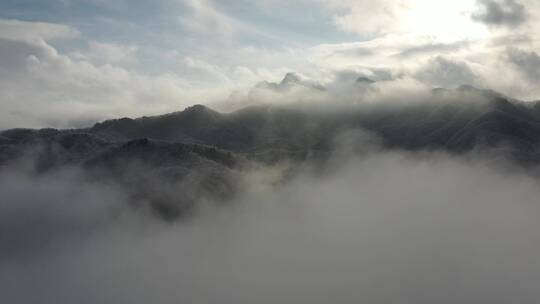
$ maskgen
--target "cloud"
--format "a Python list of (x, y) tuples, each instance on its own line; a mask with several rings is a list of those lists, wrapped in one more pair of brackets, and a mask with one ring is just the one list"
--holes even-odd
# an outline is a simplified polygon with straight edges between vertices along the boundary
[(490, 26), (506, 26), (513, 27), (521, 25), (527, 21), (528, 17), (527, 11), (525, 6), (515, 0), (478, 0), (479, 10), (472, 15), (473, 20), (484, 23)]
[[(248, 174), (246, 189), (233, 204), (215, 208), (203, 208), (192, 217), (181, 222), (164, 224), (143, 215), (129, 214), (130, 207), (125, 206), (126, 215), (118, 218), (102, 207), (124, 198), (107, 185), (87, 185), (69, 175), (45, 175), (39, 178), (0, 173), (0, 196), (6, 203), (0, 209), (2, 233), (17, 232), (22, 241), (36, 240), (39, 250), (22, 246), (8, 254), (2, 250), (0, 256), (1, 299), (13, 303), (175, 303), (179, 301), (193, 303), (328, 303), (329, 299), (343, 303), (398, 303), (404, 301), (418, 303), (506, 303), (510, 300), (534, 304), (540, 295), (537, 288), (540, 277), (540, 268), (537, 263), (538, 243), (538, 180), (516, 168), (500, 166), (501, 160), (471, 156), (463, 159), (435, 153), (412, 154), (384, 151), (370, 145), (360, 159), (346, 152), (337, 153), (331, 166), (314, 170), (307, 167), (289, 176), (287, 183), (274, 183), (283, 171), (276, 168), (264, 168)], [(0, 238), (0, 248), (10, 247), (10, 238)], [(369, 136), (359, 135), (360, 141), (370, 141)]]
[(404, 57), (404, 58), (427, 54), (433, 54), (454, 53), (468, 46), (470, 42), (464, 41), (461, 41), (453, 43), (429, 43), (411, 47), (404, 50), (397, 54), (398, 57)]
[(94, 41), (88, 41), (88, 50), (82, 52), (80, 51), (69, 54), (71, 56), (77, 59), (90, 61), (98, 65), (109, 64), (119, 65), (132, 64), (137, 61), (137, 54), (138, 47), (131, 45), (121, 45), (113, 43), (106, 43)]
[(210, 82), (217, 82), (230, 84), (231, 80), (221, 68), (217, 66), (211, 64), (202, 60), (189, 57), (183, 58), (183, 63), (190, 72), (195, 73), (200, 73), (202, 77), (200, 78), (203, 79), (210, 80)]
[(88, 236), (97, 230), (105, 228), (110, 220), (126, 207), (121, 205), (126, 202), (124, 193), (113, 187), (106, 187), (83, 180), (83, 172), (77, 168), (70, 168), (40, 176), (26, 170), (3, 167), (0, 173), (0, 193), (3, 203), (0, 210), (0, 262), (7, 258), (15, 258), (27, 256), (36, 250), (47, 250), (51, 243), (63, 242), (72, 237)]
[[(1, 110), (0, 129), (18, 126), (71, 126), (117, 116), (143, 116), (178, 110), (195, 103), (214, 104), (224, 101), (234, 91), (245, 97), (253, 85), (261, 81), (278, 82), (289, 72), (299, 73), (316, 82), (346, 88), (348, 84), (337, 85), (334, 76), (341, 71), (352, 71), (374, 80), (402, 79), (410, 82), (420, 81), (427, 85), (470, 83), (491, 88), (517, 98), (537, 99), (540, 90), (521, 79), (524, 75), (505, 56), (508, 46), (526, 50), (536, 50), (536, 16), (539, 6), (533, 1), (523, 0), (514, 4), (524, 6), (528, 26), (519, 27), (511, 36), (472, 20), (471, 15), (484, 16), (472, 0), (440, 1), (417, 0), (411, 1), (368, 1), (326, 0), (267, 1), (254, 3), (238, 0), (222, 3), (218, 1), (164, 0), (152, 5), (138, 1), (106, 4), (101, 1), (89, 4), (96, 10), (90, 12), (78, 1), (59, 8), (54, 4), (37, 4), (32, 0), (23, 13), (7, 4), (0, 4), (4, 17), (31, 20), (51, 20), (50, 16), (58, 17), (58, 23), (37, 22), (3, 19), (0, 23), (1, 54), (0, 63)], [(430, 64), (432, 73), (450, 71), (450, 66), (432, 59), (441, 57), (460, 64), (452, 69), (453, 76), (446, 74), (432, 80), (426, 79)], [(507, 79), (495, 76), (502, 69), (513, 70)], [(297, 21), (298, 14), (308, 14), (308, 20)], [(496, 2), (506, 15), (505, 2)], [(280, 11), (279, 18), (272, 15), (272, 11)], [(76, 122), (65, 120), (69, 114)], [(105, 24), (115, 30), (105, 30)]]
[(472, 1), (464, 0), (449, 1), (443, 2), (439, 1), (413, 0), (409, 1), (399, 0), (369, 1), (325, 0), (324, 2), (335, 15), (334, 19), (337, 26), (345, 31), (360, 34), (362, 38), (372, 39), (387, 35), (412, 35), (418, 37), (431, 37), (441, 42), (447, 43), (470, 38), (475, 38), (481, 36), (483, 31), (466, 17), (466, 13), (472, 10)]
[(71, 38), (79, 36), (80, 34), (77, 30), (69, 26), (59, 24), (40, 22), (30, 22), (15, 20), (0, 19), (0, 39), (16, 41), (21, 41), (29, 43), (39, 43), (39, 40), (62, 39)]
[(15, 42), (8, 43), (4, 40), (0, 49), (2, 70), (0, 81), (3, 119), (1, 128), (18, 126), (65, 125), (65, 121), (53, 123), (56, 119), (82, 118), (86, 119), (108, 116), (113, 113), (117, 115), (133, 113), (131, 107), (148, 108), (153, 99), (161, 98), (161, 107), (166, 104), (166, 94), (178, 94), (182, 89), (182, 82), (172, 77), (167, 78), (163, 76), (150, 79), (117, 66), (108, 65), (98, 66), (89, 61), (76, 59), (58, 53), (56, 49), (44, 41), (34, 44)]
[(510, 48), (507, 52), (508, 58), (511, 64), (512, 64), (522, 73), (526, 76), (527, 80), (531, 82), (536, 84), (540, 79), (540, 57), (535, 51), (528, 52), (520, 49)]
[[(479, 50), (479, 44), (462, 41), (450, 44), (429, 43), (423, 40), (412, 42), (404, 37), (388, 36), (369, 41), (338, 44), (324, 44), (308, 49), (290, 49), (275, 51), (249, 47), (236, 49), (234, 58), (228, 53), (220, 53), (215, 57), (209, 52), (186, 57), (182, 52), (172, 51), (160, 55), (168, 64), (168, 71), (148, 74), (135, 69), (134, 65), (143, 62), (139, 57), (143, 50), (137, 47), (92, 41), (87, 50), (62, 52), (50, 42), (43, 39), (35, 39), (28, 43), (25, 39), (7, 40), (0, 47), (2, 69), (0, 75), (2, 121), (0, 128), (50, 126), (54, 127), (79, 126), (98, 120), (115, 117), (153, 115), (176, 111), (194, 103), (213, 104), (224, 110), (231, 110), (224, 104), (244, 105), (263, 102), (275, 98), (277, 102), (308, 102), (353, 103), (376, 99), (376, 91), (389, 90), (388, 96), (397, 90), (403, 93), (405, 88), (413, 89), (412, 96), (427, 86), (456, 86), (467, 84), (486, 86), (485, 75), (479, 68), (486, 64), (470, 57), (471, 50)], [(291, 71), (304, 75), (310, 82), (321, 84), (327, 88), (326, 92), (298, 87), (285, 94), (248, 94), (251, 87), (261, 81), (278, 82)], [(339, 76), (341, 72), (353, 71), (359, 77), (366, 77), (379, 83), (363, 86)], [(231, 91), (241, 92), (233, 98), (243, 100), (226, 100)], [(519, 92), (519, 88), (511, 87), (507, 90), (503, 86), (502, 93)], [(454, 56), (433, 56), (438, 53), (453, 54)], [(408, 53), (407, 61), (399, 57)], [(362, 50), (362, 56), (358, 56), (358, 50)]]
[(189, 9), (191, 10), (191, 14), (186, 15), (185, 17), (181, 18), (181, 22), (190, 29), (190, 30), (202, 35), (208, 35), (214, 38), (221, 39), (230, 39), (230, 37), (235, 31), (235, 26), (234, 21), (214, 7), (212, 1), (204, 0), (200, 1), (194, 0), (182, 0), (181, 2)]
[[(260, 81), (278, 79), (292, 68), (303, 69), (296, 60), (303, 55), (294, 49), (269, 50), (252, 47), (227, 46), (201, 49), (195, 54), (186, 55), (185, 51), (173, 49), (150, 49), (144, 44), (130, 44), (90, 40), (71, 26), (60, 24), (2, 20), (0, 31), (0, 106), (1, 114), (0, 129), (19, 127), (70, 127), (111, 117), (153, 115), (180, 110), (194, 103), (207, 103), (226, 99), (232, 90), (247, 88)], [(211, 3), (198, 3), (198, 7)], [(156, 67), (148, 69), (148, 64)]]
[(334, 19), (337, 25), (344, 30), (350, 32), (358, 32), (371, 36), (395, 30), (399, 19), (397, 16), (400, 12), (399, 8), (404, 6), (404, 1), (377, 1), (376, 3), (368, 1), (336, 1), (326, 1), (331, 7), (338, 11)]
[(440, 56), (438, 56), (430, 60), (424, 67), (417, 71), (415, 77), (434, 86), (446, 88), (453, 88), (465, 84), (473, 85), (478, 83), (478, 77), (465, 62), (456, 61)]
[[(105, 43), (91, 42), (87, 51), (61, 53), (48, 40), (73, 38), (75, 31), (67, 26), (27, 22), (2, 21), (2, 30), (0, 34), (0, 109), (2, 113), (0, 129), (16, 127), (40, 127), (44, 126), (63, 127), (69, 126), (78, 121), (89, 121), (120, 116), (137, 116), (147, 114), (159, 114), (183, 109), (194, 102), (205, 103), (228, 92), (223, 83), (211, 89), (199, 87), (195, 78), (188, 78), (180, 76), (173, 71), (149, 75), (124, 66), (137, 61), (136, 48)], [(211, 78), (209, 83), (216, 83)], [(201, 60), (197, 65), (201, 68)]]

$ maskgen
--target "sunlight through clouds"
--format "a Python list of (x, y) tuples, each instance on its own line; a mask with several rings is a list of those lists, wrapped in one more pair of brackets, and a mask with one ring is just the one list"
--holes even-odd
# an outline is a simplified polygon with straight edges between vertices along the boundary
[[(4, 113), (6, 122), (19, 121), (38, 126), (62, 126), (69, 123), (54, 117), (57, 110), (93, 119), (107, 118), (105, 103), (113, 104), (116, 112), (132, 115), (149, 115), (161, 111), (176, 110), (193, 103), (222, 104), (232, 96), (247, 95), (256, 84), (264, 81), (279, 82), (287, 73), (294, 72), (317, 82), (330, 84), (341, 71), (353, 71), (385, 81), (420, 82), (427, 86), (453, 86), (468, 84), (494, 89), (511, 96), (528, 100), (538, 99), (540, 92), (530, 75), (540, 45), (538, 36), (540, 4), (533, 0), (384, 0), (378, 1), (356, 0), (272, 0), (258, 1), (236, 0), (223, 2), (214, 0), (160, 0), (149, 4), (141, 0), (113, 2), (73, 0), (62, 4), (52, 1), (28, 0), (25, 7), (0, 2), (0, 79), (2, 88), (0, 109)], [(46, 120), (35, 121), (28, 109), (49, 113)], [(91, 98), (88, 92), (98, 87), (103, 88), (98, 96)], [(425, 78), (433, 71), (440, 71), (445, 77)], [(498, 77), (502, 69), (507, 77)], [(43, 108), (44, 103), (57, 106)], [(518, 58), (515, 54), (530, 54)]]

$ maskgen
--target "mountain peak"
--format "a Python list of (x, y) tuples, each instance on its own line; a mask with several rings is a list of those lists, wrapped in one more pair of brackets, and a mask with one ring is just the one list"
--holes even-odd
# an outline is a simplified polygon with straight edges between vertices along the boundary
[(370, 84), (375, 83), (375, 81), (369, 78), (364, 76), (361, 76), (356, 79), (356, 83), (363, 83)]
[(487, 89), (482, 89), (475, 87), (471, 85), (462, 85), (456, 89), (456, 91), (466, 93), (471, 93), (490, 98), (502, 98), (507, 99), (509, 98), (500, 93), (493, 90)]
[(471, 85), (465, 84), (463, 84), (456, 89), (459, 91), (466, 91), (464, 92), (473, 91), (471, 92), (481, 91), (481, 90)]
[(221, 113), (217, 112), (206, 106), (200, 104), (196, 104), (188, 107), (181, 112), (180, 113), (181, 116), (185, 118), (190, 117), (188, 118), (195, 119), (200, 119), (204, 120), (211, 119), (215, 119), (221, 116)]
[(190, 106), (186, 108), (185, 108), (183, 112), (199, 112), (212, 111), (212, 110), (205, 106), (201, 104), (197, 104)]
[(302, 82), (301, 78), (295, 73), (294, 72), (290, 72), (285, 75), (281, 82), (281, 85), (298, 84)]

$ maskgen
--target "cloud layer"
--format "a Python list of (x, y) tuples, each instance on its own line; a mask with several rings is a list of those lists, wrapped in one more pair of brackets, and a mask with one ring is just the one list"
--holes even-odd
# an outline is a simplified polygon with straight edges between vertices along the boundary
[[(421, 83), (433, 87), (452, 87), (467, 84), (493, 89), (514, 97), (528, 100), (537, 99), (540, 94), (534, 75), (539, 5), (531, 0), (478, 1), (470, 0), (450, 1), (402, 0), (367, 1), (328, 0), (264, 1), (255, 3), (239, 0), (223, 3), (216, 1), (160, 0), (150, 7), (142, 2), (106, 4), (99, 1), (40, 4), (31, 0), (24, 8), (5, 3), (0, 6), (0, 41), (1, 128), (28, 126), (74, 126), (116, 116), (142, 116), (178, 110), (195, 103), (220, 103), (231, 96), (246, 95), (255, 84), (262, 81), (279, 82), (287, 73), (294, 72), (313, 82), (324, 84), (337, 83), (338, 76), (351, 71), (369, 77)], [(310, 18), (296, 18), (300, 13)], [(281, 12), (277, 18), (272, 11)], [(85, 5), (93, 8), (90, 14)]]
[[(328, 168), (313, 170), (308, 167), (292, 176), (287, 183), (276, 186), (273, 177), (279, 168), (265, 168), (249, 173), (249, 184), (232, 205), (219, 208), (204, 207), (188, 220), (168, 225), (122, 205), (126, 198), (121, 189), (102, 184), (85, 185), (74, 171), (39, 177), (21, 174), (0, 174), (0, 196), (13, 202), (0, 208), (3, 229), (0, 241), (0, 288), (3, 301), (18, 303), (171, 303), (186, 302), (209, 303), (326, 303), (331, 300), (346, 303), (368, 302), (375, 303), (401, 302), (430, 303), (506, 303), (511, 300), (523, 303), (537, 303), (540, 268), (537, 263), (538, 243), (538, 180), (528, 174), (483, 157), (462, 159), (440, 154), (413, 154), (380, 151), (376, 149), (357, 158), (342, 149)], [(25, 190), (28, 186), (35, 190), (31, 196)]]
[(481, 7), (480, 11), (473, 14), (473, 19), (480, 22), (493, 26), (519, 26), (527, 21), (527, 13), (524, 5), (514, 0), (506, 0), (502, 1), (490, 0), (480, 0), (479, 3)]

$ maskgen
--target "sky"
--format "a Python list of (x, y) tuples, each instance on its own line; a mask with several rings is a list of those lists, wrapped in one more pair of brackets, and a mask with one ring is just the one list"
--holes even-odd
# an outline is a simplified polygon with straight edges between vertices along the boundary
[(115, 117), (152, 115), (181, 110), (191, 104), (209, 104), (224, 110), (237, 99), (245, 101), (254, 85), (262, 81), (279, 82), (288, 73), (295, 73), (304, 81), (342, 88), (340, 84), (359, 77), (366, 77), (381, 83), (404, 85), (408, 87), (441, 87), (452, 88), (465, 84), (492, 89), (522, 100), (540, 99), (540, 57), (538, 43), (540, 3), (534, 0), (386, 0), (377, 1), (357, 0), (159, 0), (153, 1), (131, 0), (2, 0), (0, 6), (0, 129), (15, 127), (74, 127), (88, 125), (98, 120)]

